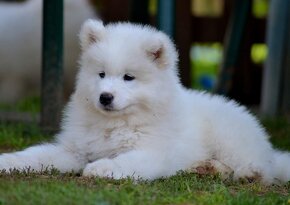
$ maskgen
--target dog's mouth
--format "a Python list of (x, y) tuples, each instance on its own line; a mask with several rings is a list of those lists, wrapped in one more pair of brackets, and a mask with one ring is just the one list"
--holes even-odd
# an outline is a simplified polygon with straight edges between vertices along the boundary
[(123, 108), (119, 109), (118, 109), (115, 107), (111, 105), (106, 105), (108, 106), (101, 106), (101, 111), (106, 114), (110, 113), (114, 114), (112, 113), (123, 113), (127, 111), (125, 110), (131, 109), (129, 108), (133, 106), (134, 105), (129, 105)]
[(107, 113), (117, 113), (124, 110), (125, 109), (127, 108), (125, 108), (119, 109), (115, 107), (116, 106), (109, 104), (111, 105), (105, 105), (107, 106), (101, 105), (100, 104), (100, 108), (102, 112)]
[(109, 112), (118, 111), (117, 109), (116, 109), (112, 106), (104, 106), (101, 108), (105, 111)]
[(111, 112), (118, 111), (118, 109), (116, 109), (116, 107), (111, 104), (107, 105), (105, 105), (99, 104), (98, 107), (101, 111), (107, 112)]

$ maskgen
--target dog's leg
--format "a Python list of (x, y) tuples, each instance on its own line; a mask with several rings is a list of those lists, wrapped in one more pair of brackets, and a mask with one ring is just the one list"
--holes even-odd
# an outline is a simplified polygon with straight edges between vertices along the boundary
[(0, 170), (5, 170), (7, 173), (14, 169), (21, 170), (27, 170), (40, 171), (48, 169), (55, 168), (62, 172), (71, 171), (80, 171), (84, 166), (81, 161), (77, 159), (73, 152), (66, 150), (63, 146), (52, 144), (42, 144), (44, 145), (39, 145), (28, 148), (22, 151), (0, 155)]
[(151, 150), (146, 150), (141, 151), (135, 150), (136, 151), (131, 151), (120, 155), (115, 158), (111, 159), (101, 159), (91, 163), (86, 166), (83, 172), (83, 176), (90, 176), (111, 177), (115, 179), (130, 177), (137, 179), (139, 178), (152, 180), (159, 177), (172, 175), (176, 173), (176, 167), (172, 168), (168, 166), (171, 162), (168, 162), (164, 153), (157, 153)]

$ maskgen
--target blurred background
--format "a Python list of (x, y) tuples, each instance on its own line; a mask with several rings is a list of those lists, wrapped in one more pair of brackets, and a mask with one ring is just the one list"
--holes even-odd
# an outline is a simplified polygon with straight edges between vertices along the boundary
[[(290, 42), (283, 35), (287, 36), (289, 13), (287, 7), (285, 12), (277, 12), (277, 8), (281, 8), (284, 4), (274, 5), (268, 0), (137, 0), (64, 0), (63, 7), (64, 16), (63, 33), (63, 54), (64, 82), (63, 98), (65, 103), (73, 89), (79, 51), (77, 36), (82, 22), (88, 18), (100, 18), (106, 23), (120, 21), (128, 21), (145, 24), (150, 24), (164, 31), (173, 38), (180, 53), (180, 74), (183, 84), (187, 87), (198, 89), (225, 95), (253, 108), (271, 116), (280, 115), (289, 115), (289, 87), (287, 83), (289, 79), (289, 60), (289, 49), (282, 46)], [(23, 118), (15, 113), (24, 112), (39, 113), (41, 109), (41, 97), (42, 45), (42, 18), (43, 4), (41, 0), (0, 0), (0, 105), (1, 119)], [(269, 48), (273, 46), (273, 62), (267, 58), (271, 54)], [(278, 74), (277, 78), (269, 72), (265, 73), (265, 67)], [(273, 9), (271, 17), (274, 26), (270, 26), (269, 15)], [(270, 35), (273, 31), (277, 32), (277, 37)], [(272, 68), (273, 63), (282, 68)], [(279, 51), (283, 52), (279, 57), (275, 56)], [(273, 80), (277, 88), (273, 90)], [(277, 20), (280, 24), (276, 25)]]

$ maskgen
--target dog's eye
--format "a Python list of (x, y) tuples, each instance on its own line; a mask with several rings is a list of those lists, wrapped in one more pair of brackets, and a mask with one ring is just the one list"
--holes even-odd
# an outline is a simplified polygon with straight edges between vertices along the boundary
[(104, 78), (105, 76), (105, 72), (100, 72), (99, 75), (100, 78)]
[(124, 81), (131, 81), (135, 79), (135, 77), (131, 75), (127, 74), (126, 73), (123, 77)]

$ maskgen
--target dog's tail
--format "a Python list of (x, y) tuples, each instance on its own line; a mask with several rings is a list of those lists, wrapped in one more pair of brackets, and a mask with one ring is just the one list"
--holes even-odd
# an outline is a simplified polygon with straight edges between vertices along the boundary
[(276, 174), (275, 173), (276, 179), (277, 179), (281, 182), (286, 182), (290, 181), (290, 153), (288, 152), (275, 151), (274, 159), (275, 161), (275, 167), (274, 167)]

